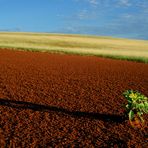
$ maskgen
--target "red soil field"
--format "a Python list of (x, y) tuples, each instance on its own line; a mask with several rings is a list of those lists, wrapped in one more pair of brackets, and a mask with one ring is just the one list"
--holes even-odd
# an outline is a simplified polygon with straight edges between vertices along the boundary
[(148, 96), (148, 64), (108, 59), (88, 56), (65, 55), (22, 51), (15, 51), (4, 49), (0, 49), (0, 148), (9, 147), (13, 148), (17, 147), (30, 148), (46, 147), (69, 148), (75, 148), (80, 147), (91, 148), (95, 147), (99, 148), (103, 147), (124, 148), (128, 147), (135, 148), (146, 148), (148, 132), (146, 115), (144, 116), (146, 125), (141, 129), (135, 129), (130, 126), (128, 119), (124, 118), (123, 110), (121, 105), (127, 103), (125, 98), (121, 95), (125, 90), (132, 89), (140, 91), (144, 95)]

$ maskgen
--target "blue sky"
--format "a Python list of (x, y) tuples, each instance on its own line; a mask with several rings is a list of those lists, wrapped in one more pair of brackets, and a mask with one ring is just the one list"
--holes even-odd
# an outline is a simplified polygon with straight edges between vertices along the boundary
[(128, 38), (143, 39), (148, 40), (148, 0), (0, 0), (0, 31), (10, 31), (33, 32), (65, 33), (80, 34), (85, 34), (98, 35)]

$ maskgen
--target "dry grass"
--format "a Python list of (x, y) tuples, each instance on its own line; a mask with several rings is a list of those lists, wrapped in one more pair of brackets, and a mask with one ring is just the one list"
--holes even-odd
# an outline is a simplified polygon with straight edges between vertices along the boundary
[(140, 61), (144, 62), (148, 62), (148, 41), (140, 40), (121, 39), (117, 38), (105, 37), (87, 36), (73, 35), (53, 34), (41, 33), (13, 33), (1, 32), (0, 35), (0, 47), (4, 47), (18, 49), (24, 49), (34, 51), (41, 51), (58, 52), (71, 53), (84, 55), (82, 54), (89, 55), (104, 56), (123, 59)]

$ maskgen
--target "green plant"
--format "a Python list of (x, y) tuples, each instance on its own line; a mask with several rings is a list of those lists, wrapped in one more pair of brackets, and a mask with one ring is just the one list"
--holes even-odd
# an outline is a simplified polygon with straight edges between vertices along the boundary
[(142, 116), (144, 113), (148, 113), (148, 98), (137, 91), (132, 90), (128, 90), (123, 93), (123, 94), (126, 99), (127, 99), (128, 103), (125, 107), (126, 111), (126, 112), (128, 115), (130, 121), (132, 121), (135, 115), (138, 116), (141, 121), (144, 122), (144, 120)]

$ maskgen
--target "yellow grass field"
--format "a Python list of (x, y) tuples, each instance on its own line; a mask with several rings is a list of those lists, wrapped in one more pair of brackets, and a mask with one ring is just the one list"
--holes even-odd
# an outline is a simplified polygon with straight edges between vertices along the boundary
[(124, 39), (108, 37), (87, 36), (81, 35), (56, 34), (40, 33), (30, 33), (4, 32), (0, 32), (0, 47), (3, 48), (18, 49), (22, 50), (22, 49), (34, 51), (51, 52), (56, 52), (73, 54), (90, 55), (100, 56), (113, 58), (131, 60), (143, 62), (148, 63), (148, 41), (146, 40), (138, 40)]

